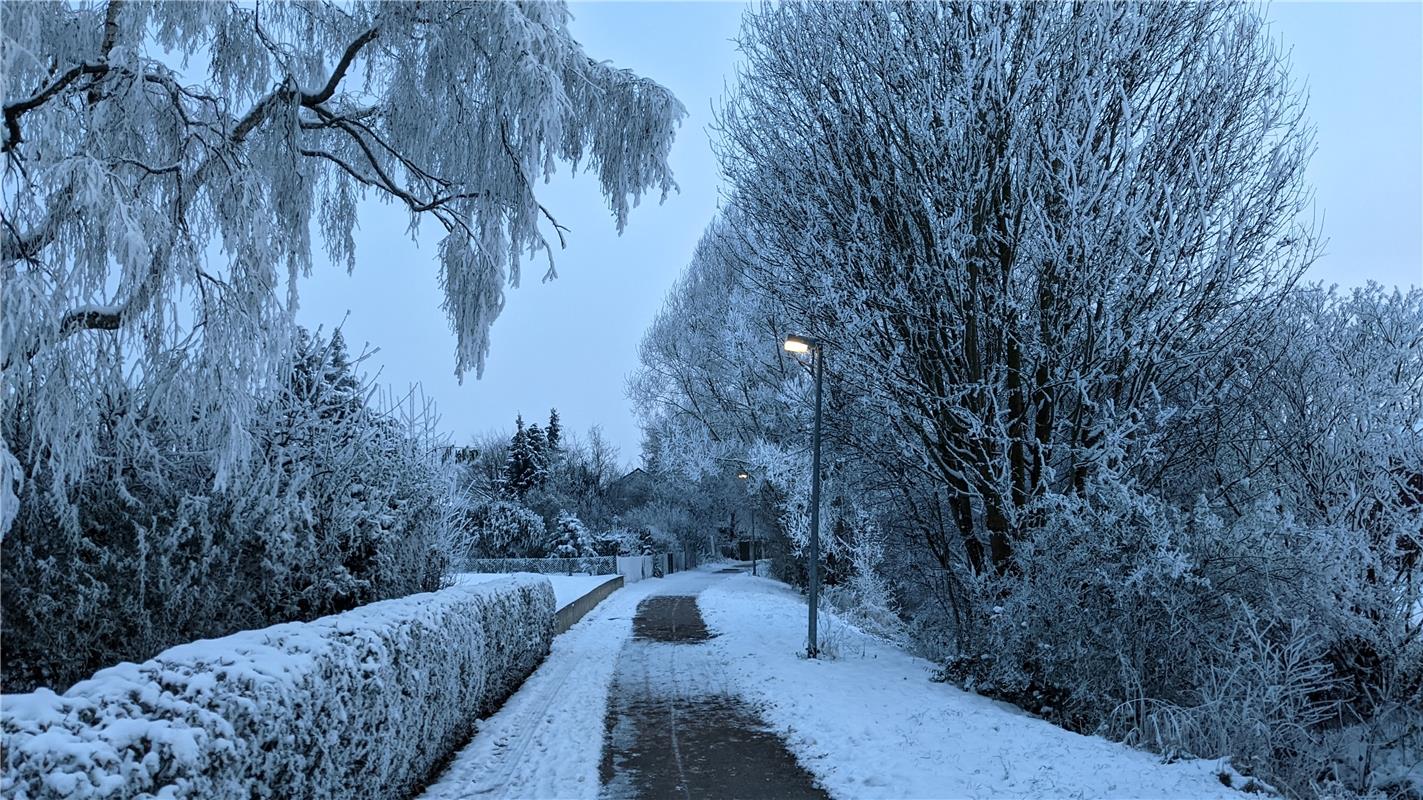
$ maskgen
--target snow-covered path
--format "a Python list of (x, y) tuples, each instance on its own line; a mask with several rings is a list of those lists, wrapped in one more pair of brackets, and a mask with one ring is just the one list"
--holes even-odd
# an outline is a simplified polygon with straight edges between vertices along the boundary
[(694, 592), (726, 580), (726, 574), (710, 574), (705, 581), (681, 594), (662, 594), (642, 600), (635, 614), (632, 637), (620, 653), (609, 700), (606, 748), (601, 771), (604, 797), (610, 800), (662, 800), (666, 798), (773, 798), (777, 800), (827, 800), (826, 794), (786, 747), (727, 680), (726, 663), (708, 645), (711, 637), (701, 617)]
[[(1071, 733), (1013, 708), (927, 679), (934, 665), (828, 619), (821, 622), (838, 630), (840, 658), (813, 661), (803, 659), (805, 600), (783, 584), (743, 574), (727, 575), (704, 569), (636, 583), (614, 593), (577, 625), (556, 639), (548, 659), (496, 715), (480, 723), (477, 735), (423, 797), (433, 800), (460, 798), (565, 798), (639, 794), (629, 774), (643, 767), (627, 753), (628, 730), (608, 732), (609, 698), (624, 684), (664, 684), (671, 696), (706, 695), (734, 697), (770, 728), (767, 744), (778, 750), (782, 739), (801, 766), (832, 796), (850, 798), (1243, 798), (1241, 793), (1221, 785), (1214, 762), (1161, 763), (1158, 757), (1101, 739)], [(692, 596), (713, 637), (694, 647), (633, 641), (633, 619), (641, 602), (654, 595)], [(670, 770), (678, 756), (670, 739), (665, 757)], [(613, 704), (620, 719), (629, 711), (617, 695)], [(697, 741), (682, 739), (675, 748), (698, 747)]]
[(602, 758), (608, 693), (620, 650), (632, 635), (632, 620), (638, 604), (650, 594), (689, 591), (707, 581), (705, 572), (695, 571), (636, 582), (613, 593), (577, 624), (554, 640), (549, 657), (495, 715), (479, 723), (476, 737), (458, 753), (448, 768), (423, 796), (427, 800), (453, 800), (457, 798), (568, 798), (597, 796), (600, 790), (599, 767)]

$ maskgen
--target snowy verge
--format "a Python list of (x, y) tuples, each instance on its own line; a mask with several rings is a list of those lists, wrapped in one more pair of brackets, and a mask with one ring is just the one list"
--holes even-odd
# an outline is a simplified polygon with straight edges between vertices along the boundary
[(929, 680), (935, 665), (867, 635), (821, 612), (822, 636), (839, 652), (836, 659), (808, 660), (802, 656), (806, 635), (806, 605), (803, 598), (784, 584), (743, 574), (718, 583), (697, 597), (706, 624), (720, 634), (707, 643), (719, 651), (728, 666), (727, 681), (734, 690), (760, 707), (767, 723), (785, 738), (800, 762), (835, 796), (863, 798), (970, 797), (1139, 798), (1240, 798), (1245, 796), (1222, 785), (1216, 761), (1194, 761), (1163, 764), (1157, 756), (1103, 739), (1076, 734), (1031, 716), (1014, 707)]
[(424, 782), (428, 772), (468, 737), (478, 716), (490, 712), (536, 667), (549, 649), (555, 599), (549, 581), (535, 575), (512, 577), (381, 602), (306, 623), (289, 623), (174, 647), (141, 664), (126, 663), (105, 669), (60, 695), (48, 690), (0, 698), (5, 763), (0, 792), (9, 799), (156, 796), (171, 798), (285, 797), (402, 797)]

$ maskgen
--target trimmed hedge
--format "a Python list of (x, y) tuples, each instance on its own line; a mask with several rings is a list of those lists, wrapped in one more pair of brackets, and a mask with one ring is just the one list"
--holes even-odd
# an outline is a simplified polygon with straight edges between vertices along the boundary
[(425, 783), (432, 769), (470, 737), (476, 719), (494, 710), (542, 660), (550, 646), (555, 606), (551, 583), (536, 576), (511, 577), (380, 602), (306, 623), (290, 623), (174, 647), (141, 664), (126, 663), (100, 671), (62, 695), (46, 690), (0, 698), (0, 727), (5, 748), (0, 791), (8, 799), (154, 796), (177, 798), (231, 798), (404, 797)]
[(576, 558), (512, 558), (490, 559), (467, 559), (463, 572), (486, 573), (503, 573), (526, 572), (549, 574), (585, 573), (592, 575), (608, 575), (617, 574), (617, 556), (588, 556)]

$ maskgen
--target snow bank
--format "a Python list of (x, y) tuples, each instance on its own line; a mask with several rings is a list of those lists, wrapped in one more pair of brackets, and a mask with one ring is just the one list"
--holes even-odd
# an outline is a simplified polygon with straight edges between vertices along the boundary
[[(804, 599), (782, 583), (742, 574), (725, 580), (697, 596), (706, 623), (720, 634), (707, 643), (726, 661), (726, 679), (734, 691), (757, 704), (773, 730), (785, 737), (792, 752), (833, 796), (886, 798), (949, 797), (1239, 798), (1245, 795), (1224, 786), (1217, 774), (1229, 768), (1212, 761), (1183, 761), (1164, 765), (1157, 756), (1097, 737), (1079, 735), (1030, 716), (1014, 707), (929, 680), (935, 665), (870, 637), (823, 611), (819, 623), (825, 646), (837, 652), (835, 659), (808, 660), (803, 657), (807, 608)], [(1231, 772), (1235, 786), (1246, 782)]]
[(538, 576), (514, 576), (374, 604), (307, 623), (290, 623), (174, 647), (142, 664), (126, 663), (100, 671), (61, 696), (47, 690), (0, 699), (5, 762), (0, 791), (6, 798), (77, 798), (155, 795), (171, 798), (261, 797), (405, 796), (425, 780), (430, 769), (469, 736), (476, 718), (493, 710), (537, 665), (549, 649), (555, 599), (549, 582)]

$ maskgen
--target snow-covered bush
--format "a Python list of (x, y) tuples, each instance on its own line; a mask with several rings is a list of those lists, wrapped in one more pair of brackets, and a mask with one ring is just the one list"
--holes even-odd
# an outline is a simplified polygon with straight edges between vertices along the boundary
[(464, 550), (465, 557), (474, 558), (526, 558), (542, 556), (548, 542), (548, 535), (543, 518), (530, 509), (515, 501), (494, 499), (476, 506), (468, 515), (468, 543)]
[(1328, 729), (1338, 723), (1367, 719), (1374, 711), (1362, 706), (1346, 654), (1371, 653), (1374, 689), (1417, 696), (1420, 643), (1409, 638), (1407, 622), (1390, 613), (1392, 602), (1365, 534), (1353, 530), (1303, 527), (1264, 500), (1242, 516), (1224, 519), (1203, 504), (1188, 513), (1177, 512), (1151, 497), (1134, 496), (1122, 483), (1112, 483), (1082, 499), (1057, 497), (1039, 507), (1043, 526), (1018, 548), (1011, 573), (979, 584), (982, 621), (970, 638), (974, 645), (949, 662), (945, 675), (968, 688), (1007, 699), (1077, 730), (1102, 732), (1173, 755), (1233, 758), (1238, 768), (1295, 790), (1306, 787), (1338, 759)]
[(555, 597), (547, 579), (516, 575), (499, 581), (467, 585), (377, 603), (308, 623), (291, 623), (173, 647), (143, 664), (127, 663), (105, 669), (59, 696), (46, 688), (27, 695), (6, 695), (0, 715), (5, 761), (0, 793), (17, 799), (155, 796), (201, 800), (229, 797), (402, 797), (428, 779), (428, 773), (469, 736), (476, 718), (492, 711), (541, 662), (551, 641)]
[(636, 542), (629, 555), (651, 555), (657, 551), (658, 542), (652, 529), (644, 527), (637, 530), (636, 538)]
[(884, 545), (876, 526), (867, 518), (862, 518), (855, 534), (844, 548), (849, 556), (847, 565), (842, 569), (843, 579), (836, 584), (824, 587), (822, 598), (836, 613), (861, 631), (889, 641), (900, 642), (905, 641), (905, 625), (899, 614), (898, 602), (881, 572)]
[(619, 556), (642, 555), (642, 546), (641, 538), (637, 532), (621, 528), (616, 528), (593, 534), (591, 538), (591, 547), (598, 556)]

